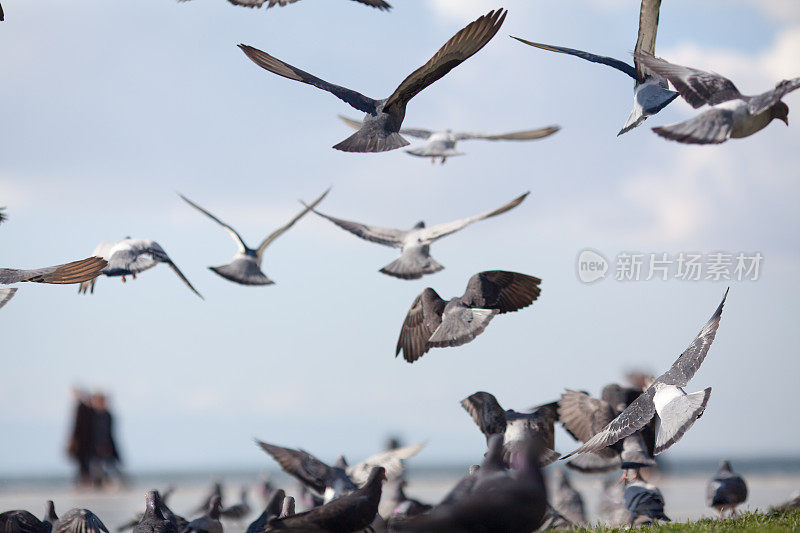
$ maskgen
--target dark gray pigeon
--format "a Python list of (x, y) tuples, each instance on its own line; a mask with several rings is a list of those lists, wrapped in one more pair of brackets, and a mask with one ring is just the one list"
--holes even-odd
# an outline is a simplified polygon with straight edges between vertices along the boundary
[(243, 487), (240, 492), (240, 498), (239, 502), (233, 505), (224, 507), (222, 508), (220, 513), (223, 518), (234, 520), (241, 520), (251, 513), (251, 511), (247, 497), (248, 491), (247, 487)]
[(199, 505), (191, 512), (191, 515), (195, 515), (200, 513), (204, 513), (208, 510), (212, 500), (217, 496), (222, 504), (222, 483), (218, 480), (213, 480), (212, 483), (211, 488), (209, 492)]
[(326, 502), (355, 490), (366, 482), (376, 466), (380, 466), (384, 472), (384, 477), (390, 480), (398, 479), (404, 468), (402, 461), (415, 455), (424, 447), (422, 443), (380, 452), (353, 466), (342, 463), (330, 466), (307, 452), (279, 446), (256, 440), (256, 443), (276, 460), (284, 471), (294, 477), (319, 494), (324, 495)]
[(554, 422), (558, 419), (556, 403), (541, 406), (531, 413), (522, 413), (512, 410), (504, 410), (494, 396), (487, 392), (479, 391), (461, 400), (461, 405), (470, 415), (475, 423), (488, 440), (491, 435), (496, 434), (503, 435), (503, 439), (505, 460), (508, 465), (514, 465), (513, 456), (520, 452), (523, 444), (533, 438), (537, 439), (542, 442), (543, 447), (540, 454), (541, 466), (545, 466), (555, 461), (560, 455), (554, 451)]
[(386, 480), (385, 472), (382, 467), (376, 466), (372, 470), (366, 482), (361, 488), (337, 498), (323, 505), (304, 512), (276, 519), (270, 520), (266, 531), (310, 531), (334, 533), (350, 533), (366, 529), (376, 517), (382, 490), (382, 482)]
[(69, 510), (61, 516), (53, 527), (53, 533), (98, 533), (103, 532), (108, 533), (108, 530), (98, 516), (88, 509), (83, 509), (75, 508)]
[(528, 196), (529, 191), (497, 209), (466, 218), (425, 228), (425, 222), (420, 221), (410, 230), (377, 227), (333, 217), (315, 210), (314, 212), (362, 239), (379, 244), (401, 249), (401, 255), (389, 264), (380, 269), (381, 273), (403, 279), (418, 279), (427, 274), (432, 274), (445, 268), (430, 256), (430, 245), (438, 239), (452, 234), (475, 222), (507, 212), (520, 204)]
[(0, 514), (0, 532), (5, 533), (50, 533), (50, 524), (42, 522), (31, 513), (25, 510), (10, 510)]
[(750, 96), (741, 94), (730, 80), (720, 75), (674, 64), (646, 53), (638, 53), (634, 56), (649, 69), (667, 78), (676, 88), (682, 97), (695, 109), (708, 105), (708, 110), (689, 120), (671, 125), (653, 128), (658, 135), (668, 139), (690, 144), (719, 144), (731, 138), (742, 138), (747, 137), (766, 127), (774, 119), (782, 120), (788, 126), (788, 106), (781, 101), (782, 97), (800, 87), (800, 77), (779, 82), (773, 89), (758, 95)]
[(396, 149), (409, 144), (399, 133), (405, 115), (407, 103), (421, 91), (444, 76), (451, 70), (477, 52), (493, 38), (504, 21), (506, 10), (499, 9), (482, 16), (455, 34), (429, 61), (406, 78), (387, 99), (375, 100), (350, 89), (332, 84), (288, 64), (260, 50), (244, 44), (238, 45), (250, 59), (262, 68), (281, 76), (315, 86), (330, 93), (366, 114), (361, 129), (332, 148), (349, 152), (381, 152)]
[(713, 508), (719, 512), (720, 518), (722, 518), (725, 511), (729, 511), (729, 516), (733, 517), (737, 515), (736, 507), (747, 501), (748, 491), (747, 485), (744, 479), (733, 471), (729, 461), (726, 460), (721, 462), (720, 466), (714, 478), (709, 481), (706, 492), (706, 502), (708, 506)]
[[(631, 389), (635, 394), (631, 401), (626, 401), (624, 391), (620, 398), (616, 392), (625, 390), (615, 384), (604, 387), (601, 400), (594, 398), (586, 393), (569, 389), (562, 395), (558, 405), (559, 419), (566, 431), (577, 440), (585, 443), (602, 430), (634, 400), (641, 394), (641, 390)], [(651, 455), (655, 446), (655, 421), (651, 421), (642, 431), (635, 432), (609, 447), (600, 449), (596, 453), (579, 455), (567, 463), (568, 467), (584, 473), (604, 473), (619, 469), (625, 470), (652, 467), (657, 464)], [(646, 444), (643, 433), (652, 441)]]
[(153, 490), (148, 492), (146, 496), (146, 509), (140, 521), (133, 529), (133, 533), (177, 533), (180, 531), (175, 524), (165, 517), (161, 510), (162, 505), (160, 496), (158, 491)]
[(463, 296), (444, 301), (432, 288), (427, 288), (416, 297), (404, 321), (396, 348), (396, 356), (402, 351), (405, 360), (411, 364), (434, 347), (460, 346), (471, 341), (483, 331), (495, 315), (519, 310), (532, 304), (540, 295), (540, 278), (507, 271), (485, 271), (471, 276)]
[(48, 500), (45, 505), (45, 514), (43, 518), (43, 523), (48, 524), (47, 532), (50, 533), (54, 527), (59, 518), (56, 514), (54, 506), (54, 502), (52, 500)]
[(211, 213), (182, 195), (179, 196), (190, 205), (222, 226), (231, 236), (237, 244), (238, 250), (232, 261), (224, 265), (208, 268), (220, 276), (231, 281), (244, 285), (268, 285), (275, 284), (261, 270), (264, 253), (269, 245), (291, 227), (324, 199), (330, 189), (328, 189), (316, 200), (283, 226), (274, 231), (263, 240), (257, 249), (249, 248), (235, 229), (231, 226), (223, 222)]
[(566, 459), (577, 454), (599, 451), (642, 429), (657, 415), (659, 422), (653, 454), (658, 455), (683, 437), (686, 432), (703, 413), (707, 405), (711, 391), (710, 387), (702, 391), (688, 394), (683, 389), (695, 374), (704, 360), (718, 329), (722, 311), (728, 293), (727, 291), (715, 312), (686, 350), (678, 357), (669, 370), (660, 376), (634, 401), (620, 414), (578, 449), (561, 458)]
[[(574, 49), (549, 45), (529, 41), (516, 37), (512, 37), (528, 45), (550, 51), (568, 54), (593, 62), (607, 65), (628, 75), (634, 79), (634, 106), (627, 121), (617, 135), (625, 133), (638, 126), (650, 116), (654, 115), (664, 108), (677, 97), (679, 93), (669, 90), (666, 77), (647, 69), (638, 58), (634, 57), (634, 66), (619, 60)], [(640, 10), (640, 16), (638, 36), (634, 51), (654, 54), (661, 0), (642, 0)]]
[[(116, 242), (102, 242), (95, 248), (93, 255), (104, 259), (109, 263), (101, 272), (107, 277), (121, 277), (122, 282), (126, 282), (126, 276), (130, 276), (135, 280), (138, 274), (161, 263), (167, 264), (173, 271), (187, 286), (194, 293), (202, 299), (202, 295), (196, 290), (159, 244), (151, 239), (135, 239), (128, 237)], [(90, 281), (82, 282), (79, 287), (79, 293), (93, 292), (96, 281), (93, 277)]]
[(660, 520), (667, 521), (671, 521), (664, 513), (664, 501), (663, 496), (658, 488), (638, 477), (626, 485), (624, 492), (624, 498), (625, 506), (630, 514), (629, 522), (631, 526), (642, 523), (640, 516), (647, 522)]
[[(297, 2), (299, 0), (228, 0), (231, 4), (244, 7), (255, 8), (259, 8), (266, 3), (266, 8), (270, 8), (276, 5), (283, 7), (289, 4)], [(359, 3), (379, 9), (387, 11), (391, 9), (391, 5), (383, 0), (353, 0)]]
[[(179, 525), (176, 519), (177, 518), (167, 506), (166, 503), (168, 499), (174, 491), (174, 488), (170, 486), (162, 492), (154, 491), (158, 494), (157, 503), (162, 515), (167, 519), (174, 523), (179, 530), (182, 529)], [(138, 513), (134, 518), (118, 527), (116, 531), (122, 531), (134, 528), (141, 520), (144, 516), (147, 509), (147, 504), (145, 511)], [(150, 495), (149, 492), (146, 496), (146, 502)], [(184, 521), (182, 525), (186, 523), (185, 519), (180, 519)]]
[(183, 533), (223, 533), (223, 528), (220, 519), (220, 513), (222, 506), (222, 501), (219, 496), (215, 495), (211, 499), (208, 509), (203, 516), (188, 523), (183, 530)]
[(272, 518), (280, 516), (282, 511), (285, 498), (285, 492), (281, 489), (276, 489), (272, 494), (261, 515), (248, 526), (246, 533), (259, 533), (265, 529), (268, 523)]
[[(486, 134), (471, 132), (455, 132), (451, 130), (444, 130), (436, 131), (414, 128), (404, 128), (399, 131), (400, 134), (422, 139), (426, 141), (423, 145), (405, 151), (413, 156), (430, 158), (432, 165), (438, 157), (443, 165), (447, 158), (464, 154), (456, 150), (456, 142), (464, 140), (487, 140), (491, 141), (504, 140), (518, 141), (542, 139), (555, 133), (561, 128), (558, 126), (551, 126), (543, 128), (498, 134)], [(339, 117), (344, 123), (357, 130), (361, 128), (364, 123), (339, 115)]]
[(295, 508), (295, 500), (292, 496), (288, 496), (284, 498), (280, 513), (279, 518), (284, 518), (296, 515)]

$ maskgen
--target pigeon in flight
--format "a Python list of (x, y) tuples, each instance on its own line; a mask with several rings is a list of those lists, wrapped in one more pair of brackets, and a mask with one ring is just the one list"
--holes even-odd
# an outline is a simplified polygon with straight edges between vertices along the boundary
[[(625, 389), (615, 384), (605, 386), (600, 398), (594, 398), (584, 392), (567, 389), (558, 403), (559, 419), (566, 431), (577, 440), (586, 442), (603, 429), (643, 392), (641, 389)], [(568, 462), (566, 466), (584, 473), (603, 473), (618, 469), (631, 470), (656, 466), (655, 460), (651, 457), (655, 444), (655, 424), (652, 420), (642, 431), (635, 432), (611, 446), (601, 449), (594, 453), (581, 455)], [(627, 390), (634, 393), (630, 400), (626, 402)], [(645, 442), (645, 434), (649, 442)]]
[(726, 460), (721, 462), (719, 469), (714, 478), (707, 484), (706, 499), (707, 505), (717, 510), (722, 518), (725, 511), (729, 511), (729, 516), (733, 517), (737, 515), (736, 507), (745, 502), (748, 494), (748, 489), (744, 479), (733, 471), (730, 462)]
[(483, 271), (472, 276), (463, 295), (445, 301), (431, 288), (427, 288), (416, 297), (404, 321), (396, 348), (396, 357), (402, 350), (404, 359), (411, 364), (434, 347), (458, 346), (470, 342), (483, 331), (495, 315), (519, 310), (532, 304), (540, 295), (540, 279), (529, 275), (505, 271)]
[(261, 271), (264, 252), (271, 243), (285, 232), (323, 200), (328, 193), (328, 188), (322, 195), (293, 218), (288, 223), (274, 231), (263, 240), (257, 249), (249, 248), (235, 229), (231, 226), (223, 222), (211, 213), (182, 195), (179, 196), (190, 205), (222, 226), (231, 236), (237, 244), (238, 250), (232, 261), (224, 265), (208, 268), (220, 276), (231, 281), (244, 285), (270, 285), (275, 283)]
[[(297, 2), (299, 0), (228, 0), (231, 4), (243, 7), (256, 8), (260, 8), (266, 3), (266, 8), (270, 8), (276, 5), (283, 7), (289, 4)], [(387, 11), (391, 9), (391, 5), (383, 0), (353, 0), (359, 3), (379, 9)], [(187, 0), (178, 0), (182, 2)]]
[[(91, 257), (85, 259), (61, 265), (29, 270), (0, 268), (0, 284), (4, 285), (23, 282), (32, 282), (54, 284), (67, 284), (84, 283), (95, 279), (106, 266), (107, 262), (99, 257)], [(0, 309), (13, 298), (17, 290), (16, 288), (0, 288)]]
[(517, 206), (528, 196), (529, 191), (497, 209), (470, 217), (426, 228), (424, 222), (420, 221), (410, 230), (377, 227), (337, 218), (315, 211), (314, 212), (344, 229), (365, 240), (392, 247), (401, 249), (401, 255), (391, 263), (383, 267), (379, 272), (402, 279), (420, 279), (423, 275), (437, 272), (445, 268), (430, 256), (430, 246), (434, 241), (458, 231), (475, 222), (507, 212)]
[[(555, 125), (544, 128), (491, 135), (471, 132), (454, 132), (450, 130), (436, 131), (421, 129), (410, 129), (404, 128), (400, 130), (399, 134), (415, 137), (428, 141), (421, 146), (413, 149), (405, 150), (409, 154), (420, 157), (429, 157), (432, 164), (436, 162), (436, 158), (440, 158), (441, 164), (445, 164), (446, 158), (464, 154), (455, 149), (456, 143), (462, 140), (480, 139), (493, 141), (500, 140), (534, 140), (549, 136), (557, 132), (561, 128)], [(355, 120), (339, 115), (340, 119), (348, 125), (357, 130), (362, 127), (363, 122)]]
[(659, 423), (656, 435), (654, 455), (658, 455), (677, 442), (703, 413), (707, 405), (711, 391), (710, 387), (698, 392), (687, 394), (684, 389), (701, 365), (715, 337), (728, 291), (727, 291), (715, 312), (686, 350), (678, 357), (669, 370), (657, 378), (643, 393), (608, 424), (576, 450), (564, 456), (562, 460), (578, 454), (590, 452), (597, 452), (644, 428), (657, 415)]
[(513, 454), (517, 454), (525, 442), (532, 438), (539, 439), (543, 445), (540, 454), (541, 466), (545, 466), (555, 461), (560, 455), (554, 451), (554, 423), (557, 418), (556, 403), (543, 405), (531, 413), (522, 413), (512, 410), (504, 410), (500, 405), (495, 396), (487, 392), (479, 391), (465, 398), (461, 402), (462, 407), (469, 413), (475, 423), (488, 440), (492, 434), (500, 434), (504, 436), (504, 447), (507, 464), (514, 465)]
[(682, 97), (695, 109), (708, 105), (709, 109), (692, 119), (671, 125), (653, 128), (658, 135), (671, 140), (691, 144), (719, 144), (731, 138), (742, 138), (747, 137), (766, 127), (774, 119), (782, 120), (788, 127), (788, 106), (781, 100), (784, 96), (800, 87), (800, 77), (781, 81), (771, 90), (754, 96), (742, 95), (730, 80), (720, 75), (670, 63), (651, 54), (642, 52), (634, 55), (648, 69), (665, 77), (674, 85)]
[(407, 103), (421, 91), (441, 78), (451, 70), (477, 52), (493, 38), (504, 21), (507, 11), (500, 9), (480, 17), (455, 34), (429, 61), (406, 78), (387, 99), (375, 100), (350, 89), (332, 84), (279, 60), (260, 50), (244, 44), (238, 45), (252, 61), (266, 70), (287, 78), (315, 86), (332, 94), (366, 114), (361, 129), (332, 148), (348, 152), (381, 152), (396, 149), (409, 144), (399, 133), (405, 115)]
[[(101, 242), (92, 254), (107, 260), (109, 264), (100, 272), (109, 277), (120, 276), (124, 283), (128, 274), (135, 280), (137, 274), (155, 266), (159, 263), (166, 263), (191, 290), (202, 299), (202, 295), (195, 289), (181, 271), (172, 261), (160, 245), (154, 241), (147, 239), (133, 239), (128, 237), (116, 242)], [(79, 293), (93, 293), (96, 279), (80, 283)]]
[[(516, 37), (512, 37), (526, 44), (546, 50), (568, 54), (593, 62), (607, 65), (628, 75), (634, 79), (634, 100), (633, 109), (618, 135), (625, 133), (638, 126), (650, 116), (654, 115), (663, 109), (678, 96), (677, 92), (669, 90), (666, 77), (647, 69), (638, 57), (634, 56), (634, 66), (619, 60), (574, 49), (549, 45), (529, 41)], [(638, 36), (634, 51), (654, 54), (661, 0), (641, 0), (640, 15)]]
[(304, 512), (270, 520), (267, 526), (266, 532), (279, 531), (322, 531), (332, 533), (352, 533), (367, 529), (376, 517), (382, 492), (382, 482), (386, 480), (384, 468), (379, 466), (374, 466), (362, 487), (335, 499), (323, 505)]
[(344, 493), (351, 492), (364, 484), (375, 466), (379, 466), (384, 470), (385, 476), (390, 481), (398, 478), (403, 470), (402, 460), (414, 456), (424, 447), (423, 443), (380, 452), (353, 466), (341, 465), (330, 466), (305, 451), (282, 447), (260, 441), (256, 441), (259, 446), (276, 460), (284, 471), (318, 493), (325, 495), (326, 502)]

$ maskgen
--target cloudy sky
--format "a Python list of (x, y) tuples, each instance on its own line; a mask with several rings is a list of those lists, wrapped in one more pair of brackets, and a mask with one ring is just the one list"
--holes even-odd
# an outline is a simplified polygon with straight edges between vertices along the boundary
[[(696, 113), (680, 99), (630, 134), (615, 136), (630, 112), (633, 82), (616, 70), (525, 46), (508, 35), (629, 59), (636, 37), (639, 8), (620, 0), (505, 0), (509, 15), (501, 31), (482, 51), (414, 99), (408, 107), (405, 126), (500, 132), (558, 124), (563, 129), (552, 137), (532, 143), (465, 142), (458, 147), (467, 154), (439, 166), (403, 153), (347, 154), (329, 148), (351, 133), (335, 116), (359, 114), (329, 94), (270, 74), (252, 64), (234, 45), (248, 43), (326, 79), (382, 99), (459, 29), (499, 4), (486, 0), (396, 0), (388, 15), (345, 0), (307, 0), (267, 11), (237, 8), (222, 0), (44, 1), (2, 0), (7, 20), (0, 25), (0, 199), (11, 219), (0, 228), (1, 265), (31, 268), (88, 256), (98, 242), (130, 236), (156, 239), (206, 298), (199, 300), (163, 265), (123, 285), (118, 278), (99, 279), (94, 296), (79, 296), (75, 287), (24, 286), (0, 313), (2, 376), (0, 380), (0, 474), (69, 471), (64, 451), (71, 415), (69, 388), (75, 384), (111, 392), (123, 453), (131, 470), (270, 465), (251, 438), (302, 447), (330, 459), (342, 452), (355, 459), (376, 451), (390, 431), (409, 441), (428, 441), (418, 461), (475, 461), (485, 442), (458, 401), (479, 389), (494, 393), (505, 407), (521, 409), (557, 398), (565, 387), (596, 392), (631, 367), (662, 372), (695, 336), (731, 285), (717, 340), (689, 389), (714, 388), (703, 419), (668, 453), (674, 458), (795, 454), (800, 428), (796, 397), (800, 252), (800, 174), (800, 91), (789, 96), (790, 127), (776, 121), (755, 136), (712, 147), (689, 147), (658, 138), (649, 127), (680, 121)], [(796, 0), (670, 0), (662, 8), (656, 53), (666, 59), (727, 75), (748, 95), (800, 74), (800, 9)], [(298, 199), (309, 200), (333, 186), (321, 209), (336, 216), (394, 228), (450, 221), (497, 207), (528, 190), (532, 194), (519, 208), (440, 241), (431, 250), (446, 270), (418, 281), (401, 281), (377, 273), (396, 251), (363, 242), (312, 214), (272, 244), (263, 268), (277, 285), (245, 288), (219, 278), (205, 267), (227, 262), (236, 249), (226, 232), (182, 202), (175, 193), (183, 193), (236, 227), (252, 245), (298, 212)], [(542, 296), (530, 309), (498, 318), (475, 342), (456, 349), (434, 350), (412, 366), (393, 356), (402, 319), (415, 296), (428, 285), (447, 297), (460, 294), (472, 273), (490, 269), (514, 270), (542, 277)], [(681, 253), (762, 254), (758, 281), (616, 281), (613, 262), (619, 253)], [(576, 257), (589, 247), (612, 262), (607, 278), (587, 286), (576, 275)], [(562, 433), (556, 449), (569, 452), (576, 445)]]

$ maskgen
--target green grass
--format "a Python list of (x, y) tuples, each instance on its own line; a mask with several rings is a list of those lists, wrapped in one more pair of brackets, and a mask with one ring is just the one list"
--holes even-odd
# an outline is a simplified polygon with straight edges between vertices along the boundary
[[(661, 532), (750, 532), (773, 532), (800, 531), (800, 510), (793, 510), (789, 511), (778, 511), (766, 513), (754, 512), (741, 515), (737, 518), (721, 520), (705, 519), (692, 522), (680, 523), (667, 523), (649, 526), (643, 526), (640, 530), (654, 533)], [(595, 528), (582, 530), (600, 533), (625, 532), (631, 530), (599, 527)]]

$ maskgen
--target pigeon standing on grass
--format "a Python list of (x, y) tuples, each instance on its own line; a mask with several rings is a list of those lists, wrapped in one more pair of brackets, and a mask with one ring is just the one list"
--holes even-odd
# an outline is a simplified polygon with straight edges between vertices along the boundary
[[(646, 68), (639, 58), (635, 56), (633, 66), (619, 60), (574, 49), (532, 42), (516, 37), (512, 37), (528, 45), (550, 51), (568, 54), (593, 62), (607, 65), (628, 75), (634, 79), (634, 105), (627, 121), (617, 135), (625, 133), (638, 126), (650, 116), (654, 115), (663, 109), (677, 97), (678, 93), (670, 90), (666, 78), (662, 75)], [(639, 27), (635, 51), (654, 54), (661, 0), (641, 0)]]
[(404, 359), (411, 364), (434, 347), (460, 346), (471, 341), (483, 331), (495, 315), (516, 311), (532, 304), (540, 295), (540, 279), (529, 275), (505, 271), (485, 271), (472, 276), (463, 295), (445, 301), (431, 288), (427, 288), (416, 297), (404, 321), (396, 348), (396, 357), (402, 350)]
[(220, 276), (231, 281), (244, 285), (270, 285), (275, 283), (261, 271), (264, 253), (270, 244), (289, 229), (298, 221), (323, 200), (328, 193), (329, 189), (287, 223), (267, 236), (256, 249), (249, 248), (235, 229), (231, 226), (223, 222), (211, 213), (180, 194), (184, 201), (222, 226), (231, 236), (237, 244), (238, 250), (232, 261), (224, 265), (208, 268)]
[(634, 56), (649, 69), (667, 78), (677, 89), (682, 97), (695, 109), (708, 105), (708, 110), (693, 118), (676, 124), (653, 128), (654, 132), (667, 139), (690, 144), (719, 144), (731, 138), (742, 138), (747, 137), (763, 129), (774, 119), (782, 120), (788, 127), (788, 107), (780, 98), (800, 87), (800, 77), (781, 81), (771, 90), (754, 96), (742, 95), (730, 80), (720, 75), (670, 63), (647, 53), (638, 53)]
[(473, 223), (502, 214), (514, 208), (524, 201), (529, 191), (508, 203), (496, 209), (466, 218), (425, 228), (425, 222), (420, 221), (410, 230), (377, 227), (337, 218), (327, 215), (315, 210), (316, 214), (327, 219), (343, 229), (365, 240), (400, 249), (402, 254), (389, 264), (380, 269), (381, 273), (403, 279), (418, 279), (427, 274), (432, 274), (445, 268), (430, 256), (430, 247), (433, 242), (458, 231)]
[(708, 506), (716, 509), (719, 513), (721, 519), (724, 515), (725, 510), (729, 511), (729, 517), (733, 517), (737, 515), (736, 507), (747, 501), (748, 491), (747, 485), (744, 479), (733, 471), (730, 462), (726, 460), (721, 462), (720, 466), (714, 478), (710, 480), (707, 486), (706, 497), (706, 501)]
[(667, 521), (671, 521), (664, 513), (664, 499), (659, 489), (653, 485), (645, 481), (637, 475), (633, 480), (627, 483), (624, 490), (624, 496), (625, 506), (630, 514), (629, 524), (632, 528), (635, 523), (639, 525), (659, 520)]
[(707, 405), (711, 391), (710, 387), (698, 392), (687, 394), (684, 389), (701, 365), (716, 335), (724, 305), (728, 293), (727, 291), (715, 312), (686, 350), (681, 354), (668, 371), (660, 376), (634, 401), (605, 427), (579, 448), (561, 459), (566, 459), (577, 454), (592, 452), (597, 452), (642, 429), (657, 415), (659, 422), (655, 444), (654, 455), (658, 455), (678, 441), (703, 413)]
[(405, 115), (407, 103), (421, 91), (443, 77), (455, 67), (476, 53), (492, 39), (504, 21), (507, 11), (499, 9), (480, 17), (455, 34), (429, 61), (406, 78), (387, 99), (375, 100), (350, 89), (332, 84), (288, 64), (260, 50), (244, 44), (238, 46), (257, 65), (275, 74), (311, 85), (331, 93), (356, 109), (366, 113), (361, 129), (332, 148), (348, 152), (381, 152), (396, 149), (409, 144), (399, 133)]

